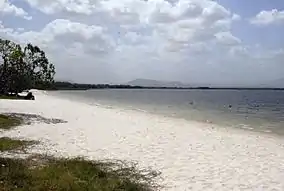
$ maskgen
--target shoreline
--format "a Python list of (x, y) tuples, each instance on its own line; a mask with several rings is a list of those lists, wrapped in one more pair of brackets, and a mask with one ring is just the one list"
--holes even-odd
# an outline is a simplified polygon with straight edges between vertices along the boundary
[(152, 111), (148, 111), (144, 109), (141, 109), (130, 106), (118, 106), (114, 104), (115, 105), (103, 104), (98, 102), (94, 102), (93, 98), (87, 101), (83, 99), (80, 99), (80, 96), (72, 97), (68, 97), (60, 95), (52, 94), (50, 94), (50, 91), (46, 91), (46, 95), (54, 97), (56, 99), (68, 100), (68, 101), (80, 103), (85, 104), (89, 106), (92, 106), (105, 109), (110, 109), (128, 113), (130, 112), (133, 113), (144, 114), (150, 116), (155, 116), (160, 118), (164, 118), (173, 120), (182, 121), (185, 123), (188, 123), (192, 125), (196, 124), (200, 125), (205, 126), (208, 128), (217, 128), (224, 131), (228, 132), (229, 131), (233, 131), (237, 134), (240, 130), (242, 134), (243, 133), (249, 133), (258, 134), (261, 136), (266, 136), (270, 137), (283, 138), (284, 134), (279, 134), (273, 131), (269, 130), (264, 130), (266, 129), (260, 130), (258, 129), (253, 126), (248, 126), (244, 124), (243, 125), (243, 126), (236, 127), (235, 125), (230, 125), (230, 126), (216, 122), (205, 120), (188, 119), (181, 116), (172, 115), (168, 115), (160, 113), (156, 113)]
[(35, 92), (36, 101), (14, 100), (0, 100), (0, 114), (9, 112), (37, 114), (46, 117), (66, 120), (67, 124), (42, 124), (36, 123), (29, 126), (21, 126), (10, 131), (0, 132), (4, 136), (26, 139), (38, 140), (42, 143), (29, 149), (31, 153), (37, 153), (68, 157), (84, 156), (90, 159), (113, 159), (133, 161), (144, 167), (149, 167), (162, 171), (163, 185), (168, 186), (167, 190), (183, 190), (194, 189), (208, 190), (216, 189), (220, 190), (243, 189), (269, 189), (284, 190), (284, 184), (284, 140), (277, 136), (249, 131), (241, 129), (225, 128), (220, 128), (212, 124), (205, 124), (197, 122), (190, 122), (185, 120), (159, 116), (143, 112), (114, 109), (109, 109), (102, 107), (69, 100), (46, 94), (42, 91)]

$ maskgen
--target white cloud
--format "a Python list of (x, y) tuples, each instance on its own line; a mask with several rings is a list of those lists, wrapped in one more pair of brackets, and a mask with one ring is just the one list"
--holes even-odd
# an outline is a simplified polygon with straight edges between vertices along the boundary
[(91, 14), (95, 7), (96, 0), (54, 0), (50, 1), (44, 0), (24, 0), (28, 3), (33, 7), (47, 14), (52, 14), (63, 11), (70, 12), (78, 13), (83, 14)]
[(237, 14), (233, 14), (232, 20), (233, 19), (235, 21), (240, 21), (242, 19), (240, 15)]
[(216, 1), (207, 0), (101, 0), (25, 0), (33, 8), (41, 11), (40, 17), (50, 21), (42, 27), (35, 23), (34, 30), (25, 29), (11, 29), (0, 26), (0, 35), (22, 42), (31, 42), (38, 45), (44, 49), (57, 68), (57, 76), (75, 81), (100, 83), (111, 82), (123, 82), (137, 78), (149, 78), (166, 80), (199, 81), (209, 81), (213, 83), (221, 83), (227, 80), (241, 82), (252, 80), (252, 76), (242, 74), (242, 68), (246, 68), (246, 71), (263, 73), (265, 67), (256, 70), (257, 64), (261, 63), (275, 63), (275, 67), (280, 63), (279, 55), (272, 55), (270, 59), (261, 60), (257, 55), (264, 55), (269, 53), (246, 45), (232, 31), (232, 23), (240, 20), (241, 16), (231, 12)]
[(86, 54), (93, 54), (91, 55), (106, 53), (112, 49), (113, 43), (109, 37), (105, 34), (105, 30), (103, 27), (94, 25), (88, 25), (67, 20), (61, 19), (57, 19), (47, 24), (42, 30), (37, 32), (33, 31), (25, 32), (21, 33), (17, 33), (12, 36), (20, 42), (32, 42), (40, 45), (49, 49), (51, 49), (54, 47), (63, 47), (65, 51), (67, 49), (72, 49), (76, 52), (74, 48), (76, 47)]
[(2, 38), (9, 38), (11, 34), (15, 33), (14, 32), (14, 29), (5, 27), (2, 22), (1, 20), (0, 23), (0, 33)]
[[(95, 13), (101, 12), (108, 15), (107, 20), (102, 19), (104, 23), (100, 23), (106, 25), (114, 23), (124, 26), (127, 25), (127, 30), (133, 30), (137, 31), (135, 28), (141, 29), (148, 32), (149, 41), (160, 43), (159, 51), (165, 47), (168, 49), (179, 51), (191, 43), (195, 43), (199, 41), (209, 41), (214, 39), (216, 33), (229, 30), (231, 23), (235, 20), (237, 16), (231, 13), (216, 2), (208, 0), (180, 0), (173, 3), (163, 0), (151, 0), (147, 1), (139, 0), (124, 0), (118, 1), (114, 0), (102, 1), (91, 1), (87, 0), (79, 2), (80, 1), (70, 1), (56, 0), (51, 4), (41, 0), (27, 0), (31, 5), (46, 13), (50, 14), (67, 11), (77, 14), (86, 13), (90, 14), (91, 9), (93, 14)], [(76, 7), (84, 7), (86, 11), (81, 12), (76, 9), (71, 9), (71, 4), (82, 5)], [(142, 34), (136, 37), (136, 42), (141, 41), (139, 38), (145, 39)], [(123, 34), (119, 37), (124, 38)], [(119, 28), (113, 29), (118, 31)]]
[(230, 46), (237, 45), (241, 43), (241, 40), (234, 36), (229, 32), (221, 32), (219, 33), (218, 33), (215, 35), (218, 43), (220, 43), (224, 45), (228, 45)]
[(11, 3), (7, 0), (4, 0), (0, 5), (0, 14), (7, 15), (13, 15), (24, 18), (24, 19), (31, 20), (32, 18), (33, 17), (29, 16), (27, 12), (21, 8), (17, 7)]
[(279, 11), (276, 9), (274, 9), (270, 11), (262, 11), (255, 16), (255, 17), (251, 19), (251, 23), (255, 25), (263, 26), (273, 24), (284, 24), (284, 11)]

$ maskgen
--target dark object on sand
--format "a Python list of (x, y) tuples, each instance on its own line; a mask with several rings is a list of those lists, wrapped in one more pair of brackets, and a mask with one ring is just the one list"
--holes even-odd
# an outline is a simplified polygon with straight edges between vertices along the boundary
[(35, 100), (35, 99), (34, 95), (30, 92), (24, 97), (24, 99), (29, 100)]

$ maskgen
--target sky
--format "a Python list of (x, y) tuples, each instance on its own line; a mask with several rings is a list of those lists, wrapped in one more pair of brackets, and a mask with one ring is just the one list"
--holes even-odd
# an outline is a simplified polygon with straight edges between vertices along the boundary
[(12, 40), (21, 44), (32, 43), (45, 51), (49, 59), (56, 67), (56, 79), (84, 83), (122, 83), (139, 78), (169, 81), (180, 81), (186, 83), (218, 85), (247, 86), (277, 82), (282, 78), (284, 87), (284, 0), (259, 0), (255, 1), (239, 0), (100, 0), (0, 0), (0, 38)]

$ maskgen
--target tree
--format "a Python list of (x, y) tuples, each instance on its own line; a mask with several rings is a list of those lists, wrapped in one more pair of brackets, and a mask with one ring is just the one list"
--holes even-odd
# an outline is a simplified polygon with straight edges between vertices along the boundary
[(13, 53), (16, 48), (16, 44), (8, 40), (4, 40), (0, 39), (0, 55), (2, 59), (0, 63), (0, 93), (2, 93), (8, 91), (9, 87), (9, 78), (12, 77), (8, 74), (12, 72), (8, 69), (11, 68), (10, 63), (11, 63), (10, 60)]
[(33, 46), (32, 44), (27, 44), (23, 49), (20, 45), (8, 40), (4, 40), (0, 39), (0, 56), (2, 59), (2, 63), (0, 60), (0, 93), (7, 93), (9, 92), (16, 93), (20, 92), (24, 90), (38, 87), (45, 88), (53, 83), (55, 72), (55, 68), (53, 64), (49, 62), (46, 56), (44, 51), (37, 46)]
[(28, 75), (30, 80), (30, 86), (33, 87), (45, 88), (54, 82), (55, 68), (53, 64), (49, 63), (48, 59), (46, 57), (45, 52), (41, 50), (38, 46), (34, 46), (31, 44), (27, 44), (27, 45), (24, 49), (24, 61), (28, 67), (29, 71)]

